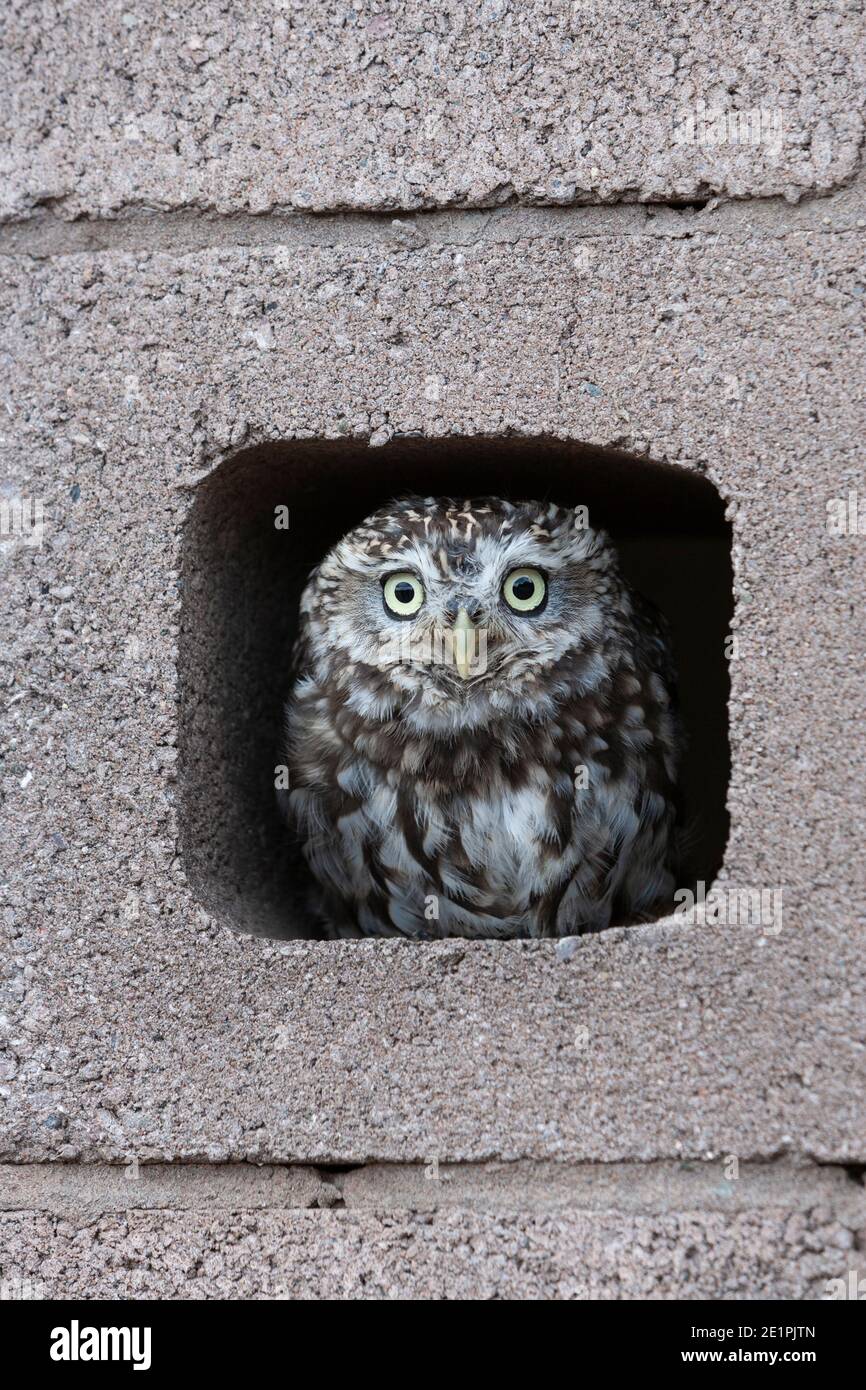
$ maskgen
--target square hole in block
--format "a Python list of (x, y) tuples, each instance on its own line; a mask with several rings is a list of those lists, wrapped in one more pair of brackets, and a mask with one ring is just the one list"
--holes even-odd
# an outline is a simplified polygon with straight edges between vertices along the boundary
[[(549, 439), (397, 439), (376, 450), (356, 442), (293, 442), (245, 451), (225, 462), (200, 485), (185, 528), (181, 638), (181, 847), (188, 879), (206, 909), (240, 929), (275, 937), (315, 937), (317, 933), (307, 906), (308, 871), (279, 814), (274, 787), (274, 766), (283, 761), (281, 742), (299, 595), (310, 571), (331, 545), (378, 506), (400, 494), (526, 497), (589, 507), (590, 524), (606, 527), (616, 543), (626, 575), (668, 617), (675, 641), (681, 707), (688, 740), (681, 780), (690, 848), (680, 887), (716, 877), (727, 840), (726, 794), (729, 771), (727, 716), (729, 681), (726, 646), (732, 612), (731, 536), (720, 495), (704, 477), (685, 470)], [(288, 529), (275, 526), (277, 508), (288, 508)]]

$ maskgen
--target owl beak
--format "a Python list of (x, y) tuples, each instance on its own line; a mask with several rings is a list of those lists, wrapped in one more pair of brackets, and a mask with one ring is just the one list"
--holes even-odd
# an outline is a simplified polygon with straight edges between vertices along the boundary
[(474, 639), (475, 627), (465, 607), (461, 607), (458, 611), (452, 628), (453, 638), (453, 655), (454, 663), (460, 676), (464, 681), (469, 679), (472, 673), (471, 667), (475, 644)]

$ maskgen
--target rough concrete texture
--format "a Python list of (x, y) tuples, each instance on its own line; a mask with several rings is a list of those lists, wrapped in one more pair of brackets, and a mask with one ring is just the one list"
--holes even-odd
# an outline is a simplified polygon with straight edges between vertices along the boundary
[(846, 1278), (858, 1260), (844, 1243), (851, 1235), (819, 1210), (812, 1217), (778, 1210), (727, 1217), (699, 1211), (658, 1218), (622, 1216), (618, 1213), (501, 1216), (454, 1211), (437, 1214), (235, 1212), (203, 1215), (130, 1213), (104, 1217), (84, 1227), (72, 1221), (31, 1214), (2, 1218), (2, 1239), (11, 1277), (39, 1287), (41, 1297), (79, 1299), (150, 1298), (163, 1299), (363, 1299), (374, 1298), (471, 1299), (822, 1298), (831, 1279)]
[[(8, 1158), (334, 1160), (521, 1157), (611, 1160), (734, 1152), (745, 1158), (789, 1150), (843, 1162), (864, 1158), (864, 1050), (861, 666), (864, 631), (862, 537), (828, 533), (827, 502), (856, 488), (863, 464), (863, 198), (858, 186), (821, 202), (648, 216), (618, 236), (614, 209), (600, 233), (596, 208), (514, 223), (372, 231), (368, 242), (338, 221), (309, 244), (150, 253), (145, 220), (139, 249), (6, 261), (4, 314), (9, 387), (2, 454), (11, 489), (46, 500), (43, 545), (4, 544), (6, 815), (3, 1152)], [(207, 868), (180, 855), (178, 744), (184, 693), (178, 679), (184, 525), (204, 480), (237, 451), (278, 441), (289, 488), (292, 439), (370, 440), (367, 465), (346, 454), (357, 474), (383, 468), (407, 435), (430, 442), (402, 481), (426, 487), (452, 436), (540, 435), (653, 458), (714, 481), (732, 516), (738, 656), (731, 664), (731, 831), (721, 883), (783, 891), (781, 928), (650, 926), (581, 941), (564, 952), (552, 944), (267, 943), (232, 932), (232, 903), (207, 912)], [(295, 535), (316, 526), (353, 477), (337, 466), (294, 498)], [(229, 792), (213, 759), (214, 820)]]
[(299, 1209), (333, 1206), (341, 1200), (339, 1190), (321, 1173), (304, 1165), (279, 1167), (236, 1164), (138, 1165), (117, 1166), (64, 1164), (0, 1165), (0, 1211), (38, 1210), (79, 1218), (129, 1210), (248, 1210), (272, 1207)]
[[(315, 1184), (309, 1171), (274, 1194), (274, 1170), (141, 1168), (135, 1182), (103, 1168), (77, 1170), (75, 1183), (54, 1168), (25, 1169), (13, 1180), (0, 1168), (0, 1234), (6, 1288), (23, 1296), (106, 1298), (660, 1298), (826, 1297), (828, 1280), (844, 1278), (859, 1265), (866, 1208), (862, 1187), (837, 1169), (742, 1166), (735, 1180), (723, 1179), (721, 1164), (625, 1166), (582, 1169), (522, 1164), (510, 1166), (362, 1169)], [(322, 1187), (330, 1187), (334, 1201), (321, 1199)]]
[(207, 2), (190, 11), (111, 0), (99, 5), (14, 0), (5, 7), (0, 212), (17, 217), (48, 204), (64, 217), (113, 215), (129, 207), (216, 209), (221, 212), (343, 208), (390, 209), (498, 203), (689, 199), (713, 194), (798, 196), (837, 187), (854, 174), (864, 131), (864, 16), (858, 0), (766, 0), (729, 6), (677, 0), (485, 0), (480, 5), (318, 0), (314, 6), (257, 0), (239, 7)]
[[(863, 6), (857, 3), (515, 5), (203, 5), (186, 12), (14, 0), (2, 17), (0, 547), (4, 830), (0, 882), (0, 1136), (3, 1275), (71, 1295), (818, 1296), (865, 1248), (859, 1168), (866, 1159), (862, 663), (864, 644), (864, 359)], [(677, 625), (691, 742), (688, 793), (706, 817), (695, 864), (727, 892), (771, 894), (763, 925), (663, 922), (560, 943), (323, 943), (283, 938), (304, 929), (303, 881), (283, 852), (270, 789), (297, 578), (349, 516), (381, 496), (448, 485), (466, 495), (491, 486), (591, 500)], [(18, 507), (45, 507), (41, 533), (26, 528)], [(272, 518), (277, 500), (292, 513), (278, 548)], [(726, 1187), (719, 1170), (733, 1155), (744, 1177)]]

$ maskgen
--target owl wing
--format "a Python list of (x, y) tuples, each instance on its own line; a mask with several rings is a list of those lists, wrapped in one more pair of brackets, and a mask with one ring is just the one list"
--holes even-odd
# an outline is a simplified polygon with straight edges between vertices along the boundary
[[(312, 663), (311, 658), (309, 626), (309, 617), (304, 607), (300, 605), (298, 613), (298, 629), (292, 645), (289, 663), (289, 679), (288, 688), (293, 691), (298, 680), (307, 673)], [(314, 582), (321, 567), (317, 565), (313, 568), (304, 584), (304, 594)]]
[(568, 712), (570, 725), (578, 734), (567, 754), (577, 770), (585, 768), (585, 786), (578, 775), (574, 800), (574, 836), (578, 852), (576, 868), (556, 913), (556, 931), (560, 934), (601, 930), (620, 918), (634, 920), (651, 914), (654, 907), (672, 894), (675, 880), (675, 829), (678, 819), (677, 770), (682, 740), (676, 698), (676, 671), (667, 622), (649, 601), (632, 594), (633, 612), (611, 640), (610, 656), (615, 652), (609, 683), (597, 692), (574, 700)]
[(630, 591), (635, 616), (636, 648), (640, 665), (658, 673), (670, 695), (672, 703), (677, 704), (677, 676), (670, 625), (657, 606), (636, 591)]
[[(302, 607), (299, 611), (298, 629), (292, 644), (289, 657), (286, 686), (291, 693), (284, 709), (281, 760), (291, 765), (291, 758), (287, 750), (290, 742), (292, 721), (297, 699), (299, 683), (309, 672), (312, 664), (310, 647), (309, 620)], [(281, 817), (291, 825), (289, 810), (290, 789), (278, 789), (276, 793), (277, 802)], [(313, 580), (318, 570), (318, 566), (311, 572), (308, 582)]]

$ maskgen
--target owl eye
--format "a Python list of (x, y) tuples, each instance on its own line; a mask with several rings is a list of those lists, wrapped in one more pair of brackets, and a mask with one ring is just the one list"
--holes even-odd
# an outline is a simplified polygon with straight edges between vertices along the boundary
[(416, 615), (424, 601), (424, 590), (420, 580), (410, 572), (399, 572), (383, 577), (383, 600), (387, 611), (400, 618), (406, 618)]
[(511, 609), (520, 613), (529, 613), (537, 611), (544, 606), (547, 596), (547, 583), (542, 573), (534, 568), (518, 568), (510, 572), (505, 579), (502, 590), (504, 600)]

